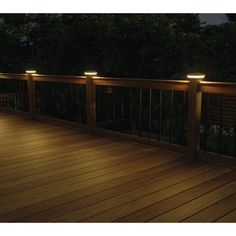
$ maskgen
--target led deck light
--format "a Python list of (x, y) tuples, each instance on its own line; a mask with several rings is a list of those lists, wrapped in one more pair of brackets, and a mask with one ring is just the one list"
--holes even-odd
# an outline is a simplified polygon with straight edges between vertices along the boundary
[(189, 79), (204, 79), (205, 78), (205, 74), (197, 73), (191, 73), (193, 74), (188, 74), (187, 77)]
[(36, 70), (26, 70), (26, 73), (29, 74), (35, 74), (36, 72)]
[(84, 72), (84, 75), (87, 76), (96, 76), (97, 74), (97, 72), (95, 71), (88, 71)]

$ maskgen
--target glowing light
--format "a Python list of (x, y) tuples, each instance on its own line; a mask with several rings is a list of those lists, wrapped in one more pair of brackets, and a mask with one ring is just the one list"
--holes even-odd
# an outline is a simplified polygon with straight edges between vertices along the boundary
[(187, 77), (189, 79), (204, 79), (205, 78), (205, 74), (197, 73), (191, 73), (193, 74), (188, 74)]
[(36, 72), (36, 70), (26, 70), (26, 73), (29, 74), (35, 74)]
[(84, 72), (84, 75), (89, 76), (96, 76), (97, 74), (97, 72), (95, 71), (88, 71)]

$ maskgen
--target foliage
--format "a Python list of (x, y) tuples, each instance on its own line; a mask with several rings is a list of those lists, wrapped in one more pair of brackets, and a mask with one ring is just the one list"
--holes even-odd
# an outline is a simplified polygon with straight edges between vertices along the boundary
[(40, 73), (57, 74), (82, 74), (84, 70), (91, 69), (97, 70), (102, 75), (107, 76), (138, 77), (160, 79), (181, 79), (187, 72), (198, 71), (205, 72), (209, 80), (234, 81), (236, 70), (235, 66), (236, 55), (236, 48), (235, 44), (236, 36), (236, 24), (234, 15), (228, 16), (230, 21), (222, 25), (217, 26), (201, 25), (198, 14), (20, 14), (5, 14), (0, 16), (0, 46), (1, 50), (0, 65), (0, 72), (22, 72), (27, 68), (36, 68)]

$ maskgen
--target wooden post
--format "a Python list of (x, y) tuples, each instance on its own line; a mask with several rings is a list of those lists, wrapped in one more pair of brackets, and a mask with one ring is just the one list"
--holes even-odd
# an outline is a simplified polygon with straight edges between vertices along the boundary
[(87, 78), (86, 87), (86, 100), (87, 118), (87, 126), (91, 134), (94, 134), (94, 130), (96, 126), (96, 90), (95, 86), (93, 82), (93, 75), (89, 75), (85, 74)]
[[(204, 74), (202, 79), (200, 75), (196, 75), (199, 77), (194, 78), (193, 76), (191, 80), (190, 79), (189, 88), (189, 93), (188, 114), (188, 120), (187, 135), (188, 157), (192, 159), (193, 160), (195, 160), (197, 156), (197, 152), (199, 151), (200, 145), (200, 128), (201, 112), (202, 92), (198, 91), (198, 87), (199, 83), (204, 78)], [(187, 77), (190, 78), (192, 77)]]
[(32, 119), (34, 119), (35, 109), (35, 84), (32, 78), (32, 73), (28, 73), (27, 71), (28, 81), (27, 79), (28, 87), (28, 102), (29, 114)]

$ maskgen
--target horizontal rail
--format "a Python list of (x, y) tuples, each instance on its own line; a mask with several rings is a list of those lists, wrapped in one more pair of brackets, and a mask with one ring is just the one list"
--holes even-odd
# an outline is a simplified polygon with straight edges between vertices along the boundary
[(213, 82), (203, 81), (199, 83), (199, 91), (203, 92), (204, 93), (214, 93), (221, 94), (232, 95), (236, 95), (236, 83), (222, 82)]
[(21, 80), (26, 80), (28, 79), (27, 74), (20, 74), (6, 73), (0, 73), (0, 79), (12, 79), (10, 80), (14, 79)]
[[(48, 75), (36, 74), (32, 74), (31, 77), (34, 81), (43, 81), (47, 82), (64, 83), (71, 83), (82, 84), (86, 84), (86, 76), (72, 76), (54, 75)], [(0, 73), (0, 79), (4, 79), (15, 80), (13, 79), (20, 80), (27, 80), (28, 78), (27, 74), (22, 74), (4, 73)]]
[(84, 76), (70, 76), (46, 75), (33, 74), (32, 77), (33, 81), (43, 81), (47, 82), (64, 83), (82, 84), (86, 84), (86, 77)]
[(157, 89), (170, 90), (183, 91), (187, 91), (189, 88), (189, 81), (173, 80), (154, 80), (140, 79), (120, 78), (99, 77), (94, 77), (93, 81), (94, 85), (105, 86), (119, 87), (136, 88), (148, 88)]

